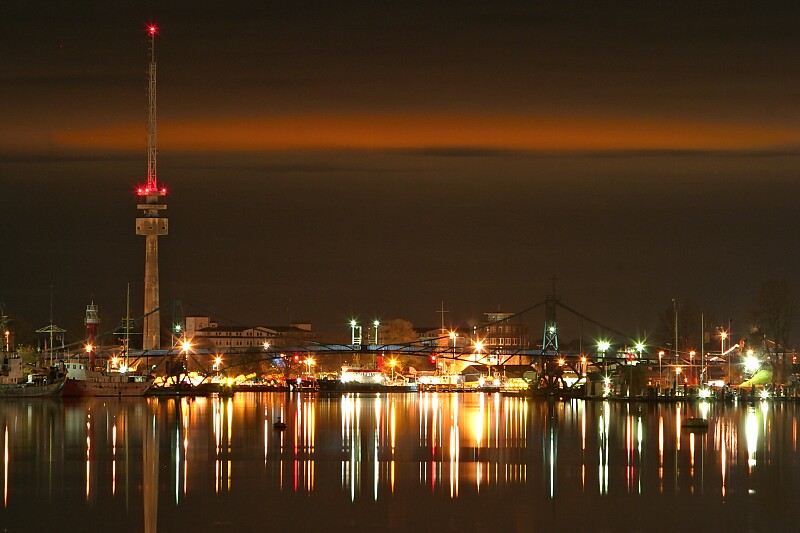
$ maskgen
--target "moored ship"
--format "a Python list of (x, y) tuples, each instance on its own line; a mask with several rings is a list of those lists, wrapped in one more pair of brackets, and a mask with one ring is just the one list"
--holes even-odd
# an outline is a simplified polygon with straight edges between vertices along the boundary
[(49, 369), (41, 369), (25, 375), (22, 370), (22, 359), (15, 354), (5, 354), (2, 360), (2, 375), (0, 375), (0, 398), (36, 397), (57, 396), (61, 393), (65, 383), (65, 375)]
[(108, 396), (112, 397), (135, 396), (143, 396), (153, 382), (149, 376), (131, 372), (113, 371), (107, 371), (89, 369), (87, 364), (81, 361), (69, 361), (64, 364), (67, 371), (67, 378), (62, 391), (62, 397)]

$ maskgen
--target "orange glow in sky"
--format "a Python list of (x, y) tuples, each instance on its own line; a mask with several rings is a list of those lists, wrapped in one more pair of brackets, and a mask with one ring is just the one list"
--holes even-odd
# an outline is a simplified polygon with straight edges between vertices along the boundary
[[(642, 119), (597, 119), (512, 116), (416, 115), (301, 115), (207, 121), (160, 121), (159, 126), (159, 147), (166, 150), (236, 152), (244, 151), (430, 149), (458, 148), (502, 150), (579, 151), (652, 150), (747, 150), (784, 147), (797, 144), (800, 139), (800, 131), (794, 128)], [(55, 135), (56, 143), (64, 147), (121, 150), (137, 150), (145, 145), (140, 123), (89, 129), (64, 131)]]

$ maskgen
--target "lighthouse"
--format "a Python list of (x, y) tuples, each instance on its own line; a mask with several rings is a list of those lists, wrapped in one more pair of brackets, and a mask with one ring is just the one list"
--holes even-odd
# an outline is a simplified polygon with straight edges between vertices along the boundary
[(86, 328), (86, 350), (88, 354), (90, 368), (94, 368), (95, 356), (97, 349), (97, 334), (98, 326), (100, 322), (99, 317), (99, 307), (92, 302), (86, 309), (85, 321), (84, 321)]

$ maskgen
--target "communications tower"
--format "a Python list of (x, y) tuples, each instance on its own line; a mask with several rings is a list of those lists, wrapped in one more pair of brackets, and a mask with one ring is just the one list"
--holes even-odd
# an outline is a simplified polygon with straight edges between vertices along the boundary
[(147, 139), (148, 155), (147, 184), (136, 189), (140, 201), (136, 208), (143, 211), (143, 216), (136, 218), (136, 234), (146, 236), (144, 296), (143, 350), (151, 350), (160, 349), (159, 277), (158, 260), (158, 236), (168, 235), (168, 219), (159, 213), (167, 208), (165, 202), (166, 188), (159, 186), (157, 181), (156, 114), (156, 80), (155, 37), (157, 30), (156, 25), (149, 25), (148, 30), (150, 38), (149, 48), (150, 58), (148, 73), (148, 105)]

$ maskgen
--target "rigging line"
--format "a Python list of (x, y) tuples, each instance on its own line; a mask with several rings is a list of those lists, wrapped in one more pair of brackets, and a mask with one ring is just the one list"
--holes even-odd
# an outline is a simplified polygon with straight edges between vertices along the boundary
[[(514, 318), (521, 316), (545, 304), (547, 300), (542, 300), (542, 301), (528, 307), (520, 311), (511, 314), (507, 317), (499, 320), (481, 323), (475, 328), (481, 329), (495, 324), (507, 322)], [(391, 346), (417, 346), (420, 341), (409, 341), (405, 342), (392, 343)], [(450, 338), (449, 335), (443, 335), (436, 337), (432, 337), (425, 342), (437, 341)], [(442, 346), (440, 350), (444, 351), (452, 348)], [(436, 349), (435, 345), (430, 348)], [(421, 346), (425, 346), (423, 343)]]
[(625, 333), (624, 333), (600, 323), (589, 317), (575, 310), (557, 300), (556, 304), (579, 317), (590, 322), (591, 323), (600, 327), (604, 330), (621, 336), (627, 339), (632, 339), (633, 337)]
[[(186, 300), (182, 300), (183, 304), (210, 317), (226, 322), (230, 325), (240, 327), (244, 327), (256, 329), (273, 329), (268, 326), (254, 326), (243, 323), (239, 321), (208, 310), (192, 302)], [(281, 339), (306, 343), (310, 345), (324, 346), (339, 345), (336, 343), (328, 343), (321, 341), (314, 340), (291, 336), (280, 336)]]

